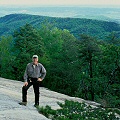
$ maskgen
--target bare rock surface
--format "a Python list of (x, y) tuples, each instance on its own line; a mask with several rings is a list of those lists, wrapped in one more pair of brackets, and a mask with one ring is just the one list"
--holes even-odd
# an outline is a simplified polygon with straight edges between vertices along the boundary
[[(41, 114), (40, 115), (34, 106), (33, 107), (34, 103), (34, 94), (33, 87), (31, 86), (28, 91), (28, 102), (27, 106), (22, 106), (17, 103), (21, 102), (22, 92), (21, 94), (23, 83), (23, 82), (12, 80), (7, 79), (3, 78), (0, 78), (0, 120), (50, 120)], [(58, 109), (59, 107), (57, 103), (58, 102), (62, 102), (63, 104), (66, 99), (69, 100), (81, 102), (85, 102), (85, 103), (89, 104), (94, 107), (98, 106), (100, 104), (90, 101), (86, 101), (82, 99), (74, 97), (72, 97), (59, 93), (52, 91), (43, 87), (40, 87), (40, 106), (44, 106), (48, 105), (52, 107), (52, 109)]]

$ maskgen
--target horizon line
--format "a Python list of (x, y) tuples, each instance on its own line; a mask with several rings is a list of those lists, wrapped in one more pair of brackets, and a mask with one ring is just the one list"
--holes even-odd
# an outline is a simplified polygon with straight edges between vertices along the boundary
[(79, 5), (57, 5), (59, 4), (53, 5), (44, 5), (46, 4), (40, 5), (42, 4), (38, 5), (34, 5), (30, 4), (28, 5), (26, 4), (23, 6), (23, 4), (8, 4), (10, 5), (4, 4), (0, 4), (0, 6), (1, 6), (5, 7), (3, 6), (8, 7), (6, 6), (10, 7), (8, 6), (12, 7), (16, 7), (21, 6), (26, 7), (28, 6), (31, 7), (56, 7), (54, 6), (61, 7), (76, 7), (74, 6), (79, 7), (120, 7), (120, 5), (110, 5), (112, 4), (106, 5), (98, 4), (94, 5), (90, 4), (86, 5), (83, 4)]

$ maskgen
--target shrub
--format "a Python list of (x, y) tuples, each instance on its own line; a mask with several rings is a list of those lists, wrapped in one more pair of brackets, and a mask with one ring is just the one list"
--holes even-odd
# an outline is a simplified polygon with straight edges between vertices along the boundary
[(116, 109), (115, 111), (115, 109), (103, 108), (92, 108), (92, 107), (87, 105), (84, 103), (82, 103), (71, 101), (66, 100), (64, 104), (60, 103), (57, 104), (62, 108), (60, 109), (55, 110), (51, 109), (52, 108), (48, 106), (44, 107), (46, 108), (40, 107), (37, 108), (39, 113), (40, 113), (53, 120), (119, 120), (119, 117), (118, 119), (117, 114), (120, 115), (120, 111)]

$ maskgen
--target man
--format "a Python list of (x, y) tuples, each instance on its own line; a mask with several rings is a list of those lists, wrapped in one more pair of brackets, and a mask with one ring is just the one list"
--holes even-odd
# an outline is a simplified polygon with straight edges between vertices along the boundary
[(33, 87), (35, 95), (35, 105), (34, 105), (35, 107), (39, 106), (39, 86), (40, 82), (44, 79), (46, 75), (46, 71), (44, 67), (41, 63), (38, 62), (38, 57), (37, 55), (33, 55), (32, 60), (34, 61), (30, 63), (29, 63), (26, 68), (24, 75), (24, 80), (25, 82), (23, 87), (22, 88), (22, 102), (18, 103), (21, 105), (25, 105), (26, 107), (27, 103), (27, 91), (29, 88), (29, 87), (33, 85)]

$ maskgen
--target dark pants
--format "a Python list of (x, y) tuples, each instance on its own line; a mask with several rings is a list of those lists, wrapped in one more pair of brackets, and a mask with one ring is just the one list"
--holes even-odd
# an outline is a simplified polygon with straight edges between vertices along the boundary
[(33, 85), (33, 87), (35, 95), (35, 105), (39, 105), (39, 86), (40, 82), (36, 80), (38, 79), (35, 78), (30, 78), (32, 79), (28, 80), (28, 85), (27, 86), (23, 86), (22, 89), (22, 100), (23, 102), (27, 102), (27, 91), (30, 87), (31, 86)]

